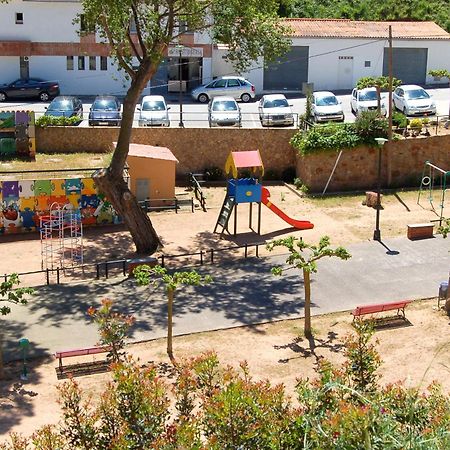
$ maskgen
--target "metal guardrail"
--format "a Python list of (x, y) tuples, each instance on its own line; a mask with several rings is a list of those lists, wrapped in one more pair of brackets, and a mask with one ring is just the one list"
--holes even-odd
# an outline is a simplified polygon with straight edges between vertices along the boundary
[[(41, 270), (18, 273), (19, 278), (24, 276), (42, 274), (44, 277), (46, 285), (57, 284), (61, 284), (61, 279), (67, 272), (80, 271), (84, 279), (88, 278), (87, 274), (92, 274), (90, 278), (99, 280), (103, 278), (108, 279), (111, 275), (113, 269), (117, 275), (117, 268), (123, 276), (128, 276), (130, 264), (135, 260), (131, 259), (120, 259), (89, 264), (85, 264), (65, 269), (59, 267), (52, 269), (49, 268)], [(260, 254), (260, 247), (265, 245), (265, 243), (248, 243), (241, 245), (235, 245), (216, 249), (202, 250), (191, 253), (184, 253), (173, 255), (167, 255), (163, 254), (156, 257), (155, 258), (162, 267), (166, 267), (168, 261), (184, 258), (188, 257), (190, 261), (189, 265), (198, 265), (202, 266), (208, 263), (213, 265), (216, 260), (217, 255), (228, 252), (243, 249), (243, 257), (246, 258), (253, 256), (259, 258)], [(6, 281), (10, 274), (4, 274), (4, 280)], [(39, 285), (35, 282), (34, 286)], [(251, 250), (254, 249), (254, 254)]]

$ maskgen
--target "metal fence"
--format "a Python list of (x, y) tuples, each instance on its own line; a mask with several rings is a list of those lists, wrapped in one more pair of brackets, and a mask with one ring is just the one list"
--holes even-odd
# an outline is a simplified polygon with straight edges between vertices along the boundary
[[(127, 277), (130, 273), (130, 268), (136, 265), (136, 259), (120, 259), (80, 265), (64, 269), (60, 267), (26, 272), (18, 273), (22, 285), (26, 286), (53, 285), (67, 282), (108, 279), (113, 276), (122, 276)], [(155, 257), (157, 263), (163, 267), (170, 268), (200, 266), (233, 260), (239, 258), (260, 257), (261, 252), (261, 248), (265, 249), (265, 243), (257, 242), (259, 243), (248, 243), (241, 245), (235, 245), (215, 249), (201, 250), (196, 252), (171, 255), (162, 254)], [(4, 274), (2, 278), (6, 281), (10, 274)]]

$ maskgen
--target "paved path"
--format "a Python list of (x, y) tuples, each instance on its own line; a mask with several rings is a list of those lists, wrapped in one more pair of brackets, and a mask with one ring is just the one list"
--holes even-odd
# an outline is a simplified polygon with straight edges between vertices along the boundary
[[(19, 358), (17, 341), (26, 336), (32, 344), (32, 355), (48, 354), (57, 350), (95, 345), (98, 339), (96, 328), (86, 314), (87, 308), (106, 297), (113, 299), (121, 310), (137, 317), (132, 339), (137, 341), (166, 336), (166, 303), (163, 289), (137, 287), (133, 279), (115, 278), (109, 280), (41, 287), (26, 307), (14, 307), (11, 315), (4, 320), (6, 334), (5, 355), (7, 359)], [(353, 257), (346, 262), (335, 258), (320, 260), (318, 273), (312, 275), (313, 314), (350, 310), (358, 304), (392, 301), (405, 298), (414, 299), (437, 296), (440, 281), (447, 280), (450, 267), (450, 241), (439, 237), (414, 242), (403, 238), (387, 240), (383, 245), (370, 241), (347, 246)], [(283, 262), (285, 257), (251, 258), (219, 266), (204, 266), (200, 272), (212, 274), (215, 282), (209, 286), (183, 291), (176, 295), (174, 313), (174, 334), (182, 334), (258, 323), (302, 316), (304, 295), (302, 280), (297, 271), (288, 271), (281, 277), (271, 276), (270, 268)]]

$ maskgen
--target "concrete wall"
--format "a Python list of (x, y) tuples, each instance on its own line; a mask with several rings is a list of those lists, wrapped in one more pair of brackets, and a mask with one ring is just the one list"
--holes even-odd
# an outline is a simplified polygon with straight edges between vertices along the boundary
[[(330, 175), (338, 154), (333, 152), (320, 153), (296, 158), (296, 151), (290, 146), (289, 141), (295, 131), (286, 129), (168, 129), (134, 128), (132, 135), (132, 143), (162, 146), (168, 147), (179, 161), (177, 168), (177, 176), (180, 180), (189, 172), (201, 172), (207, 167), (218, 167), (223, 169), (229, 152), (259, 149), (266, 170), (272, 169), (280, 176), (284, 169), (296, 166), (298, 176), (313, 192), (322, 191)], [(407, 186), (419, 182), (424, 162), (429, 160), (445, 170), (450, 170), (450, 135), (426, 138), (417, 138), (388, 143), (383, 150), (382, 172), (383, 186)], [(37, 151), (54, 152), (107, 152), (111, 150), (113, 141), (117, 140), (118, 128), (101, 128), (53, 127), (37, 130)], [(336, 191), (374, 188), (376, 184), (377, 168), (377, 148), (362, 147), (344, 151), (328, 190)]]

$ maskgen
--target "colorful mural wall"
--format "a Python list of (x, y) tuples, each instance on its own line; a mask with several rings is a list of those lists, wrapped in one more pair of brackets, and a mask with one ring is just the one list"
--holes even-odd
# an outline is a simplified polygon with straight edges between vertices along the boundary
[(67, 179), (4, 181), (0, 181), (0, 235), (4, 234), (39, 231), (39, 216), (48, 215), (52, 204), (57, 203), (62, 206), (67, 204), (69, 208), (80, 209), (83, 225), (87, 226), (91, 225), (116, 224), (122, 222), (111, 205), (102, 194), (98, 193), (93, 178), (65, 178)]
[(0, 159), (9, 159), (17, 157), (21, 157), (34, 160), (36, 151), (35, 126), (35, 115), (33, 111), (0, 111)]

